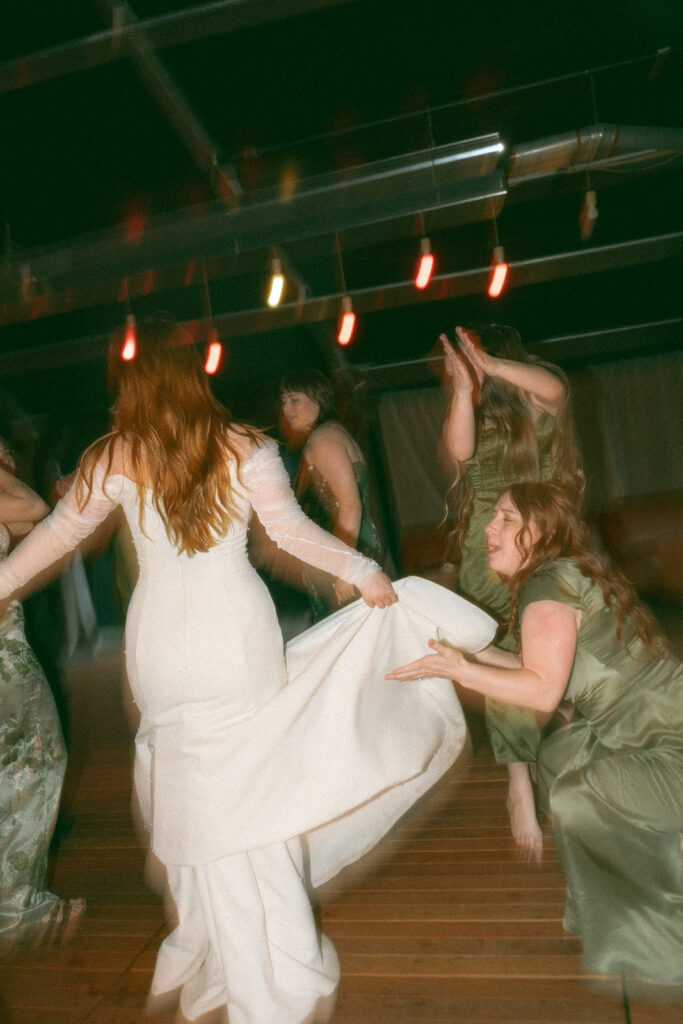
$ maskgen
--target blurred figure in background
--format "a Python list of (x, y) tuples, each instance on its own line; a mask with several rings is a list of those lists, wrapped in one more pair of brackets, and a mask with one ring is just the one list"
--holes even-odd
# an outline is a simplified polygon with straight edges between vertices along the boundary
[[(63, 900), (45, 888), (48, 852), (57, 815), (66, 765), (66, 751), (56, 705), (43, 671), (25, 637), (21, 604), (12, 601), (0, 622), (0, 762), (2, 766), (2, 785), (0, 789), (0, 950), (5, 952), (25, 943), (52, 945), (69, 937), (85, 908), (84, 900)], [(37, 494), (14, 477), (14, 458), (0, 439), (0, 559), (5, 560), (12, 542), (28, 534), (50, 509)]]
[[(287, 375), (280, 384), (280, 401), (282, 416), (291, 446), (302, 448), (294, 483), (296, 496), (305, 513), (322, 527), (368, 557), (378, 562), (381, 554), (380, 536), (369, 512), (369, 478), (367, 464), (358, 444), (345, 428), (337, 421), (334, 394), (330, 381), (319, 370), (303, 369)], [(303, 576), (315, 622), (360, 596), (357, 589), (344, 581), (307, 568)]]

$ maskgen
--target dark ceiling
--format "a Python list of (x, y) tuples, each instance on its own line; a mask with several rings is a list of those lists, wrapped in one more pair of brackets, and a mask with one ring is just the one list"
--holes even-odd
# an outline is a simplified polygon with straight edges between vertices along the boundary
[[(562, 364), (683, 347), (679, 284), (683, 243), (683, 7), (675, 0), (556, 4), (531, 0), (470, 6), (447, 0), (220, 0), (202, 4), (179, 0), (60, 0), (26, 0), (0, 13), (0, 201), (5, 231), (0, 290), (0, 385), (30, 412), (87, 414), (105, 407), (103, 352), (106, 336), (125, 318), (127, 294), (137, 317), (167, 309), (202, 335), (207, 291), (215, 322), (229, 355), (215, 385), (246, 416), (290, 366), (308, 361), (329, 368), (339, 357), (354, 372), (391, 384), (420, 381), (426, 371), (413, 367), (452, 324), (481, 318), (516, 324), (531, 347)], [(495, 216), (511, 269), (509, 287), (497, 301), (485, 295)], [(341, 299), (347, 289), (360, 316), (356, 337), (342, 357), (332, 341)], [(271, 259), (277, 252), (289, 273), (285, 302), (277, 311), (266, 309), (263, 293)], [(437, 277), (423, 294), (410, 280), (423, 230), (437, 256)], [(596, 190), (599, 213), (592, 236), (581, 242), (577, 217), (588, 185)]]

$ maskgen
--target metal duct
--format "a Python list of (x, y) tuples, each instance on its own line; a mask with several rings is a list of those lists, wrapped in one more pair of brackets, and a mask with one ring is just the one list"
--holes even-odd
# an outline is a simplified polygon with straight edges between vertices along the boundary
[[(23, 251), (20, 262), (6, 263), (0, 285), (5, 305), (0, 310), (0, 323), (6, 324), (119, 300), (122, 281), (140, 275), (139, 294), (166, 291), (181, 287), (195, 261), (216, 260), (215, 277), (233, 275), (248, 266), (250, 254), (275, 246), (302, 245), (328, 253), (330, 236), (340, 232), (348, 249), (413, 234), (416, 214), (424, 215), (428, 232), (497, 216), (507, 196), (524, 201), (554, 189), (558, 176), (636, 162), (640, 169), (683, 156), (683, 131), (676, 129), (606, 125), (596, 125), (518, 146), (510, 154), (506, 176), (498, 166), (505, 149), (497, 133), (365, 165), (352, 173), (325, 175), (304, 180), (290, 200), (271, 191), (261, 194), (231, 213), (218, 206), (200, 218), (182, 214), (156, 221), (141, 241), (131, 244), (117, 231), (75, 240), (63, 249)], [(130, 294), (135, 297), (137, 284), (132, 280)]]
[(683, 131), (679, 129), (598, 124), (514, 147), (511, 151), (507, 172), (508, 185), (511, 189), (532, 180), (547, 180), (556, 174), (578, 172), (590, 166), (606, 167), (618, 162), (659, 160), (666, 156), (683, 156)]

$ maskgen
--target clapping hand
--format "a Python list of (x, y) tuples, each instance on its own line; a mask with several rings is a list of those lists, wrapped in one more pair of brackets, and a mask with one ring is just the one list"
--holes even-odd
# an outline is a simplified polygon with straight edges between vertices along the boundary
[(464, 352), (475, 373), (480, 384), (483, 382), (484, 375), (494, 376), (496, 361), (494, 357), (490, 356), (482, 346), (474, 343), (465, 329), (458, 326), (456, 329), (456, 334), (459, 340), (460, 347)]
[(474, 385), (472, 375), (462, 354), (453, 348), (445, 334), (441, 334), (440, 338), (444, 351), (444, 367), (454, 390), (459, 393), (471, 393)]

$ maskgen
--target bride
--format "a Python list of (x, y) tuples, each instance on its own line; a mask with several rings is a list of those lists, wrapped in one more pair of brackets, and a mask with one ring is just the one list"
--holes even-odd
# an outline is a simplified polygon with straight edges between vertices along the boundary
[[(170, 320), (154, 319), (139, 327), (137, 356), (127, 363), (120, 358), (122, 338), (113, 337), (108, 366), (116, 396), (112, 430), (83, 453), (74, 485), (56, 509), (0, 567), (0, 610), (45, 568), (75, 546), (119, 504), (129, 520), (141, 574), (129, 608), (125, 640), (127, 673), (142, 718), (136, 739), (135, 786), (155, 854), (165, 866), (175, 926), (159, 951), (151, 996), (179, 995), (182, 1019), (195, 1020), (212, 1010), (229, 1013), (230, 1024), (296, 1024), (328, 1020), (340, 971), (333, 945), (318, 932), (309, 899), (309, 885), (319, 884), (366, 851), (456, 759), (466, 739), (463, 717), (450, 683), (426, 679), (399, 689), (382, 678), (397, 658), (415, 658), (441, 621), (460, 623), (454, 642), (478, 651), (492, 639), (492, 619), (427, 581), (403, 581), (395, 588), (376, 564), (306, 519), (295, 500), (275, 444), (251, 427), (235, 423), (211, 394), (197, 354), (184, 330)], [(362, 598), (299, 637), (285, 652), (269, 592), (246, 558), (246, 530), (252, 508), (279, 547), (359, 588)]]

